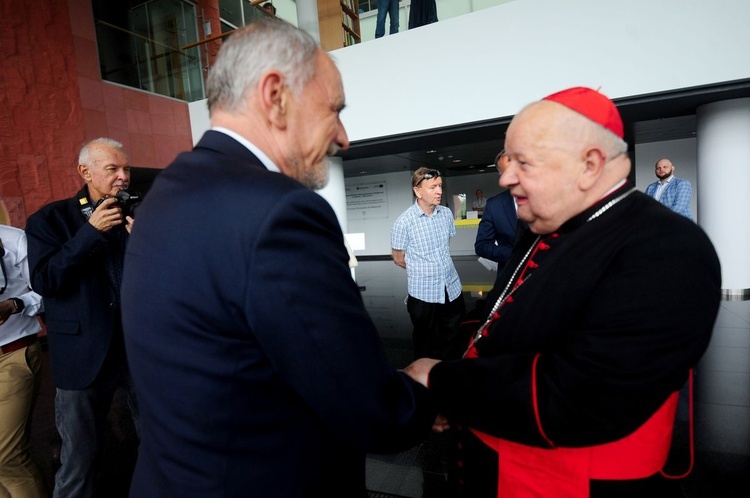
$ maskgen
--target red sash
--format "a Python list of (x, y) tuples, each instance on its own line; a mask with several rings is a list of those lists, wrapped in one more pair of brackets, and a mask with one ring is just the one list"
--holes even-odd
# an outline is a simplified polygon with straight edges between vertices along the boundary
[(581, 448), (561, 448), (547, 449), (528, 446), (494, 437), (473, 429), (470, 430), (488, 446), (498, 453), (498, 498), (528, 498), (533, 497), (556, 498), (587, 498), (589, 494), (589, 480), (628, 480), (648, 477), (659, 472), (666, 462), (670, 447), (678, 395), (676, 391), (667, 400), (644, 424), (631, 434), (620, 440), (605, 444)]

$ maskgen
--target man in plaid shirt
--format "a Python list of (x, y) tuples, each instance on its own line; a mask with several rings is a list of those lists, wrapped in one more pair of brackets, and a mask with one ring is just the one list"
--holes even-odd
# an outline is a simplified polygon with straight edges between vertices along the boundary
[(413, 326), (413, 343), (415, 359), (423, 357), (446, 359), (459, 358), (466, 346), (459, 337), (459, 325), (463, 317), (465, 308), (460, 279), (450, 256), (449, 241), (457, 233), (450, 208), (440, 205), (442, 197), (442, 179), (439, 171), (421, 167), (411, 176), (412, 186), (416, 199), (415, 203), (402, 213), (393, 225), (391, 233), (392, 256), (395, 264), (407, 270), (408, 293), (407, 306)]
[(651, 184), (647, 187), (645, 192), (648, 196), (652, 197), (675, 212), (693, 220), (690, 209), (692, 194), (692, 185), (688, 180), (675, 177), (674, 174), (675, 167), (670, 159), (664, 158), (657, 161), (655, 168), (655, 174), (659, 180)]

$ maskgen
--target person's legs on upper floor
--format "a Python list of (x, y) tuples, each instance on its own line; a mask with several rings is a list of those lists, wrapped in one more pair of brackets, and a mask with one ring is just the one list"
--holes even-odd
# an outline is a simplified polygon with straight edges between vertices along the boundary
[(399, 0), (389, 0), (389, 17), (390, 27), (389, 34), (394, 34), (399, 32)]
[(399, 8), (399, 0), (379, 0), (378, 5), (378, 9), (376, 23), (375, 38), (379, 38), (385, 35), (385, 20), (387, 15), (389, 17), (390, 27), (389, 33), (393, 34), (398, 32), (399, 26), (398, 10)]

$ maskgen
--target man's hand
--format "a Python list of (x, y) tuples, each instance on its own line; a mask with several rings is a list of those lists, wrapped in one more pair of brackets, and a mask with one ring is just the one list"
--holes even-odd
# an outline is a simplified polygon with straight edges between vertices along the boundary
[(392, 258), (395, 264), (403, 268), (406, 268), (405, 257), (405, 251), (403, 250), (397, 250), (392, 248)]
[(447, 418), (441, 413), (439, 413), (436, 418), (435, 422), (433, 424), (432, 429), (434, 432), (441, 433), (449, 429), (450, 429), (450, 424)]
[(130, 216), (127, 216), (126, 219), (126, 225), (125, 227), (127, 231), (129, 234), (131, 233), (134, 221), (134, 218)]
[(113, 205), (118, 201), (114, 196), (103, 200), (94, 211), (88, 221), (101, 233), (105, 233), (114, 227), (123, 223), (122, 211), (120, 207)]
[(413, 379), (428, 388), (428, 380), (429, 374), (433, 366), (441, 362), (440, 360), (429, 358), (420, 358), (415, 361), (405, 368), (403, 371)]
[(3, 325), (7, 320), (15, 311), (15, 306), (12, 300), (8, 299), (10, 300), (0, 301), (0, 325)]

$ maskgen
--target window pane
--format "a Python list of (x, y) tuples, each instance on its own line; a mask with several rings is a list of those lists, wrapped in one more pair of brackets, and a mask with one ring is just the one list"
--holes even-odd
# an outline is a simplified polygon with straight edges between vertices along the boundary
[(188, 101), (202, 100), (204, 94), (200, 47), (182, 48), (198, 40), (198, 32), (195, 5), (184, 0), (153, 0), (149, 2), (137, 2), (102, 0), (93, 0), (93, 6), (102, 79), (109, 81)]

